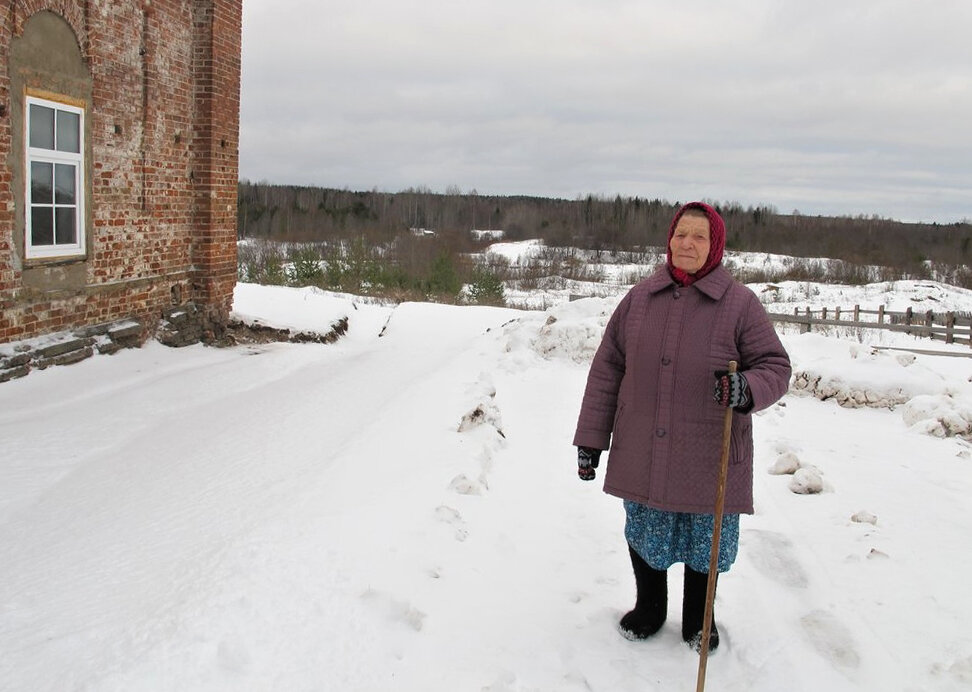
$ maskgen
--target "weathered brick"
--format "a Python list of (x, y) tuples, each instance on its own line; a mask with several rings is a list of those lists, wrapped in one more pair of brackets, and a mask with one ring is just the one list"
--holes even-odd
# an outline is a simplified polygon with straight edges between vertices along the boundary
[[(24, 259), (22, 173), (13, 174), (23, 162), (20, 112), (0, 119), (0, 343), (127, 318), (150, 324), (173, 300), (172, 287), (178, 285), (180, 300), (206, 306), (205, 314), (228, 315), (233, 287), (228, 278), (235, 274), (235, 222), (237, 174), (241, 0), (87, 0), (18, 0), (0, 34), (0, 103), (12, 106), (12, 89), (36, 88), (56, 97), (61, 82), (46, 64), (10, 66), (11, 44), (36, 28), (35, 15), (43, 11), (56, 13), (72, 31), (90, 81), (86, 88), (86, 134), (91, 156), (87, 173), (89, 193), (87, 254), (78, 264), (39, 261)], [(30, 74), (30, 84), (14, 81), (24, 74)]]

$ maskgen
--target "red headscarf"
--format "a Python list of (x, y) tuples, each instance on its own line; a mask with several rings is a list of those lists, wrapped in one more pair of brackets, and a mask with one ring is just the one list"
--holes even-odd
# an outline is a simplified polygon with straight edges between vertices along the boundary
[[(721, 263), (724, 254), (726, 230), (724, 221), (715, 209), (709, 205), (702, 202), (691, 202), (682, 206), (675, 215), (669, 228), (667, 244), (667, 267), (670, 274), (680, 285), (687, 286), (706, 275)], [(671, 240), (679, 220), (685, 212), (694, 209), (704, 213), (709, 222), (710, 234), (710, 246), (708, 256), (702, 267), (695, 274), (690, 274), (676, 267), (672, 262)]]

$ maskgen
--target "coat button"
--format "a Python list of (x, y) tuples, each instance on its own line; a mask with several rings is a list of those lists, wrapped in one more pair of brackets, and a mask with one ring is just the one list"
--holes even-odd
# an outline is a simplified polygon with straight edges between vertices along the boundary
[(673, 294), (673, 298), (677, 300), (678, 299), (680, 298), (680, 292), (676, 290)]
[(667, 356), (662, 358), (662, 361), (661, 361), (663, 365), (667, 366), (671, 363), (671, 359)]
[(665, 436), (666, 432), (665, 429), (659, 428), (657, 429), (656, 430), (656, 436), (660, 438)]

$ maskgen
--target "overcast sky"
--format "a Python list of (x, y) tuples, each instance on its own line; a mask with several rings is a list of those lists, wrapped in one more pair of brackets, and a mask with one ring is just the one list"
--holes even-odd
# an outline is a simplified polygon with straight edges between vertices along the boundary
[(246, 180), (392, 192), (414, 187), (505, 195), (519, 194), (573, 199), (587, 194), (637, 196), (675, 201), (698, 199), (772, 206), (782, 213), (872, 215), (908, 221), (972, 220), (972, 0), (400, 0), (244, 0), (240, 174)]

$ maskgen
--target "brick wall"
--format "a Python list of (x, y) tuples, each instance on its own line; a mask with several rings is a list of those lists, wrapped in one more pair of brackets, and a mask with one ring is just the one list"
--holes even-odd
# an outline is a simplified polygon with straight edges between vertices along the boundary
[[(11, 149), (10, 98), (10, 76), (8, 70), (0, 68), (0, 342), (4, 342), (4, 332), (8, 321), (5, 316), (13, 307), (13, 294), (20, 281), (20, 273), (13, 264), (13, 240), (12, 235), (14, 223), (13, 177), (9, 162)], [(13, 7), (12, 3), (5, 3), (0, 10), (0, 65), (9, 65), (9, 47), (12, 27)]]
[[(110, 0), (16, 0), (4, 4), (0, 57), (0, 215), (0, 344), (81, 326), (133, 318), (149, 324), (174, 304), (194, 302), (209, 329), (218, 331), (228, 318), (236, 274), (236, 201), (238, 166), (241, 0), (154, 0), (150, 2)], [(58, 93), (61, 81), (84, 98), (88, 155), (86, 254), (83, 258), (41, 261), (24, 259), (23, 242), (25, 205), (22, 145), (18, 143), (24, 88)], [(50, 25), (65, 22), (76, 40), (84, 78), (63, 79), (28, 61), (10, 63), (11, 44), (38, 26), (40, 16)]]

